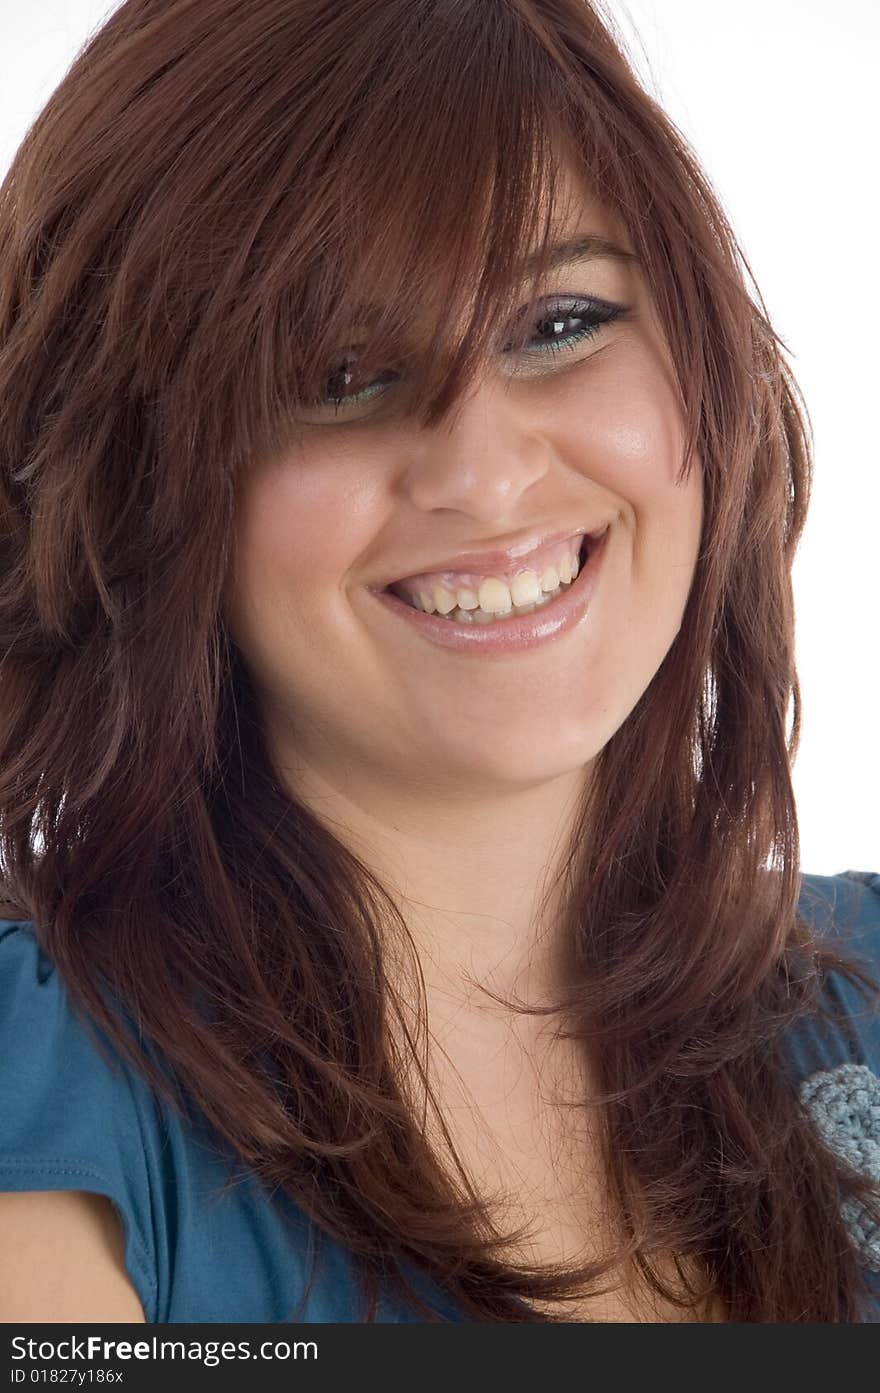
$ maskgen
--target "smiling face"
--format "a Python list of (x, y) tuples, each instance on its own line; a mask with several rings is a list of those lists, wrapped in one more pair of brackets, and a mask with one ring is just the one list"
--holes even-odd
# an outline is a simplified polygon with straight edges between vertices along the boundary
[[(395, 394), (406, 386), (390, 370), (352, 387), (336, 377), (327, 394), (348, 396), (348, 404), (311, 411), (290, 454), (262, 463), (242, 482), (233, 557), (224, 600), (225, 618), (261, 693), (270, 741), (286, 771), (330, 785), (459, 799), (552, 780), (587, 768), (647, 689), (679, 630), (697, 559), (702, 526), (702, 476), (697, 462), (688, 480), (676, 486), (684, 445), (683, 422), (671, 363), (636, 262), (602, 255), (556, 267), (541, 291), (541, 312), (517, 351), (501, 352), (449, 422), (427, 430), (394, 410)], [(553, 639), (503, 653), (440, 644), (375, 593), (392, 581), (427, 570), (426, 563), (562, 532), (593, 529), (610, 525), (600, 572), (586, 612)], [(630, 248), (622, 229), (571, 174), (566, 181), (566, 222), (558, 237), (598, 236)]]

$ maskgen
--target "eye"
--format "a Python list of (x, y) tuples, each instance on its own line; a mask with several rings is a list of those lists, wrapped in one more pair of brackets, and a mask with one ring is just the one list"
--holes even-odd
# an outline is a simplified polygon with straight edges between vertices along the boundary
[(515, 348), (531, 357), (540, 356), (545, 354), (571, 351), (587, 340), (596, 336), (603, 326), (621, 317), (624, 313), (624, 307), (593, 299), (568, 299), (548, 306), (534, 325), (535, 335), (517, 342), (506, 344), (502, 351), (506, 353)]
[[(520, 335), (504, 343), (500, 350), (503, 355), (512, 354), (517, 361), (513, 370), (515, 375), (534, 375), (537, 365), (552, 354), (573, 353), (601, 332), (603, 327), (625, 316), (626, 307), (590, 297), (569, 297), (562, 300), (553, 300), (542, 309), (539, 319), (530, 321), (535, 334)], [(318, 422), (349, 416), (362, 407), (366, 407), (378, 397), (386, 397), (400, 376), (390, 369), (371, 379), (358, 372), (358, 356), (352, 352), (344, 356), (325, 379), (326, 395), (310, 404), (307, 410), (308, 416)]]
[[(360, 380), (357, 370), (357, 359), (353, 355), (344, 359), (336, 370), (327, 380), (326, 384), (329, 389), (327, 402), (337, 408), (344, 406), (351, 401), (366, 402), (374, 396), (383, 392), (386, 386), (393, 384), (397, 377), (393, 371), (387, 370), (361, 387), (357, 387)], [(326, 403), (322, 402), (318, 406), (322, 406)]]

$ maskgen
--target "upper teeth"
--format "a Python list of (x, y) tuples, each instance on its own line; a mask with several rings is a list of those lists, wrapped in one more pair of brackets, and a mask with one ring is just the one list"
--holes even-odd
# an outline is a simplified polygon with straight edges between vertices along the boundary
[[(458, 608), (467, 611), (481, 610), (487, 613), (498, 614), (510, 613), (513, 608), (530, 606), (541, 599), (542, 595), (556, 591), (561, 584), (569, 584), (579, 573), (579, 552), (574, 551), (540, 573), (529, 569), (520, 573), (509, 583), (494, 577), (483, 578), (476, 588), (470, 586), (451, 589), (441, 584), (418, 589), (414, 598), (422, 610), (446, 615)], [(575, 539), (579, 550), (581, 539)]]

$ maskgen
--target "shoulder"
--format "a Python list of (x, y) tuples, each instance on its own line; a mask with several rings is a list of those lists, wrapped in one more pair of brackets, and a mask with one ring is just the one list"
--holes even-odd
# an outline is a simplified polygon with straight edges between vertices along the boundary
[[(294, 1314), (307, 1289), (316, 1236), (309, 1218), (283, 1196), (273, 1196), (216, 1135), (196, 1107), (188, 1117), (170, 1108), (117, 1052), (95, 1023), (82, 1021), (54, 964), (43, 950), (32, 921), (0, 918), (0, 1191), (80, 1191), (108, 1196), (119, 1213), (124, 1235), (124, 1265), (149, 1322), (349, 1320), (355, 1285), (347, 1254), (334, 1243), (322, 1244), (330, 1263), (325, 1280), (311, 1292), (303, 1316)], [(217, 1262), (217, 1252), (226, 1252), (231, 1261)]]
[(802, 874), (798, 909), (806, 921), (823, 935), (835, 940), (849, 940), (854, 948), (876, 960), (880, 957), (880, 872), (850, 869), (834, 875)]
[[(880, 873), (849, 870), (832, 876), (804, 875), (799, 904), (800, 915), (823, 940), (869, 977), (872, 988), (857, 987), (848, 973), (834, 969), (825, 980), (822, 1005), (832, 1016), (816, 1014), (799, 1020), (788, 1041), (801, 1101), (828, 1146), (859, 1171), (880, 1183)], [(880, 1230), (860, 1203), (849, 1198), (841, 1208), (846, 1224), (869, 1273), (880, 1274)], [(880, 1303), (880, 1276), (871, 1279)]]
[(799, 1021), (792, 1037), (802, 1076), (811, 1069), (830, 1068), (846, 1064), (864, 1065), (880, 1075), (880, 873), (869, 871), (848, 870), (834, 875), (803, 874), (798, 904), (799, 915), (813, 931), (817, 939), (866, 974), (873, 987), (863, 988), (847, 973), (836, 969), (827, 974), (820, 1007), (834, 1014), (834, 1024), (823, 1015), (812, 1015)]
[(0, 1191), (78, 1191), (107, 1196), (117, 1210), (123, 1230), (126, 1268), (149, 1321), (156, 1318), (156, 1268), (152, 1220), (150, 1155), (155, 1146), (158, 1121), (148, 1096), (119, 1061), (107, 1058), (74, 1012), (54, 967), (43, 951), (30, 921), (0, 920)]
[(835, 875), (804, 875), (798, 903), (799, 913), (821, 942), (843, 957), (868, 978), (872, 985), (868, 988), (858, 984), (848, 973), (836, 970), (830, 972), (825, 986), (823, 1004), (829, 1006), (846, 1024), (851, 1036), (850, 1044), (843, 1053), (831, 1051), (835, 1062), (862, 1062), (880, 1074), (880, 874), (873, 871), (847, 870)]

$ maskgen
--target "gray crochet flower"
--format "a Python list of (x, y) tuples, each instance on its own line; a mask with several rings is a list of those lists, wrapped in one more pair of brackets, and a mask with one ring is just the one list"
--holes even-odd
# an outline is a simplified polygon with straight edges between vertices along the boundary
[[(798, 1095), (817, 1126), (826, 1144), (853, 1167), (880, 1183), (880, 1078), (867, 1066), (850, 1063), (811, 1075), (801, 1083)], [(875, 1225), (862, 1203), (846, 1199), (841, 1206), (842, 1217), (864, 1265), (873, 1270), (880, 1270), (880, 1225)]]

